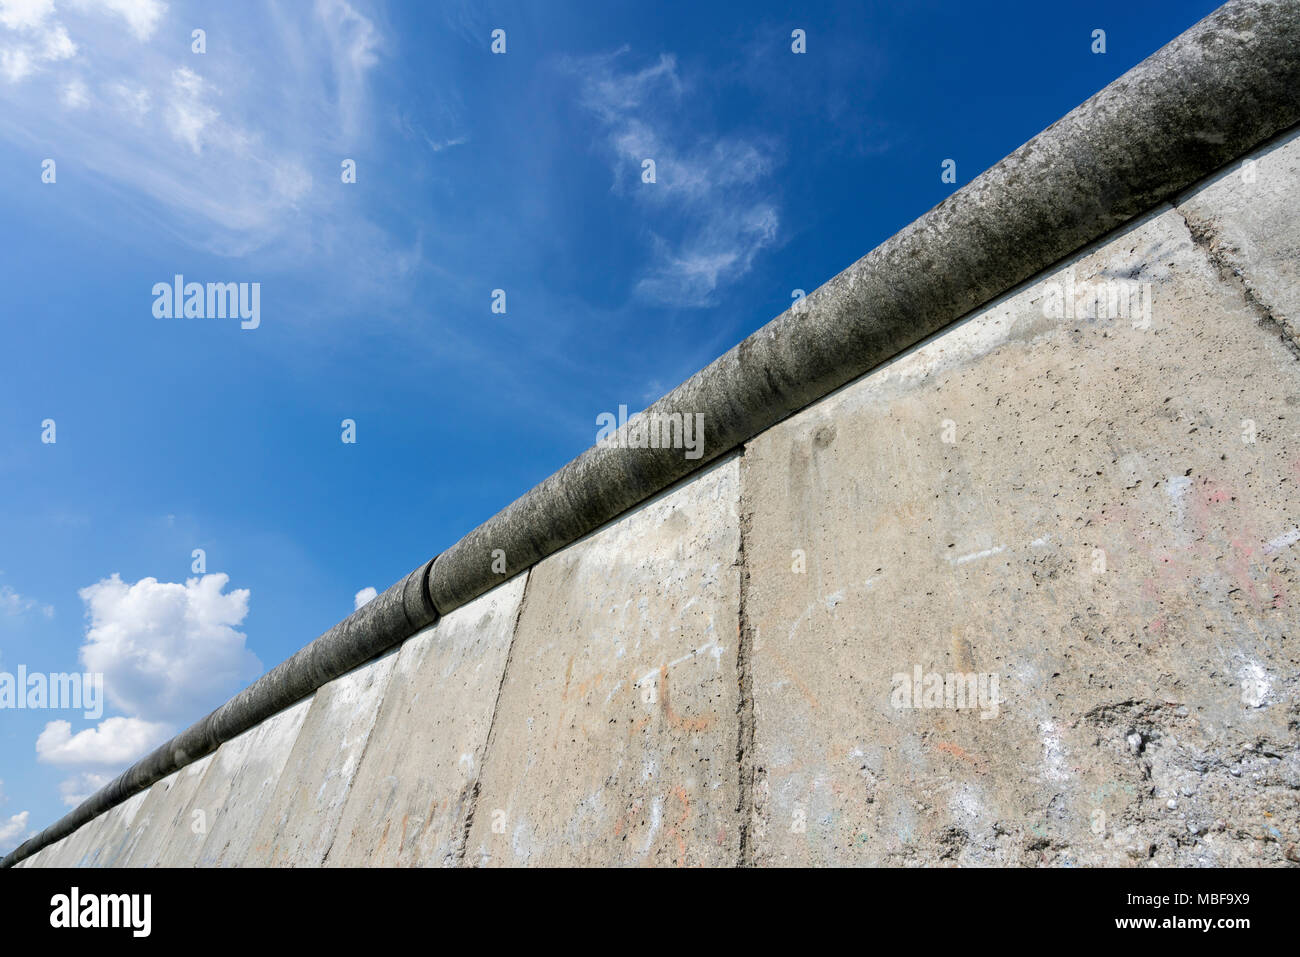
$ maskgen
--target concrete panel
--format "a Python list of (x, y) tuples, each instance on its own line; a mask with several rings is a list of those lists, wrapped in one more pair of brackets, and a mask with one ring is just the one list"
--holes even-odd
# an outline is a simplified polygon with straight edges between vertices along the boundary
[[(31, 865), (47, 868), (63, 866), (58, 863), (62, 859), (66, 847), (71, 838), (76, 837), (74, 833), (42, 849), (39, 853), (39, 863)], [(35, 856), (26, 860), (37, 860)]]
[[(190, 806), (204, 776), (215, 757), (214, 752), (186, 766), (165, 780), (168, 786), (155, 803), (147, 807), (142, 805), (134, 813), (135, 820), (127, 825), (128, 837), (108, 859), (108, 866), (154, 867), (164, 858), (165, 849), (177, 839), (193, 840), (191, 829), (194, 823), (190, 811)], [(130, 805), (133, 798), (123, 806)]]
[(188, 841), (174, 843), (159, 860), (160, 866), (238, 866), (247, 854), (257, 825), (272, 797), (280, 775), (313, 699), (308, 697), (247, 732), (223, 744), (218, 750), (189, 805), (188, 812), (201, 811), (208, 831), (196, 858)]
[(316, 693), (268, 807), (256, 828), (249, 853), (241, 863), (246, 866), (321, 866), (334, 841), (335, 831), (358, 767), (367, 748), (378, 711), (387, 690), (397, 654), (395, 650), (322, 686)]
[(118, 866), (118, 860), (130, 844), (138, 813), (149, 795), (147, 791), (134, 795), (126, 801), (112, 808), (101, 817), (107, 818), (110, 825), (99, 838), (100, 853), (94, 858), (93, 866), (106, 868)]
[(88, 822), (62, 842), (57, 858), (46, 866), (65, 867), (92, 867), (102, 849), (102, 842), (112, 833), (107, 812)]
[(62, 866), (58, 863), (62, 855), (67, 843), (76, 833), (72, 834), (44, 848), (32, 858), (26, 859), (38, 861), (31, 866), (47, 868)]
[(728, 864), (737, 860), (739, 842), (737, 625), (739, 605), (738, 465), (733, 455), (540, 563), (530, 575), (490, 738), (469, 837), (467, 862), (479, 864)]
[(1186, 218), (1195, 238), (1203, 245), (1230, 280), (1243, 283), (1261, 309), (1300, 350), (1300, 248), (1300, 131), (1294, 130), (1180, 198), (1177, 209)]
[(115, 848), (113, 856), (113, 867), (150, 867), (156, 862), (158, 852), (169, 837), (168, 824), (173, 817), (179, 804), (178, 795), (172, 793), (181, 772), (176, 772), (154, 783), (144, 794), (144, 800), (134, 809), (133, 820), (126, 839)]
[(520, 575), (453, 612), (406, 642), (400, 649), (384, 700), (347, 800), (326, 864), (342, 866), (431, 866), (456, 864), (462, 855), (466, 826), (527, 576)]
[[(1287, 719), (1296, 709), (1300, 475), (1300, 364), (1258, 318), (1239, 285), (1224, 281), (1177, 213), (1167, 206), (1073, 262), (760, 436), (747, 447), (742, 472), (754, 705), (754, 857), (759, 864), (1276, 864), (1295, 851), (1300, 760)], [(1151, 317), (1107, 318), (1064, 314), (1072, 281), (1149, 282)], [(946, 699), (949, 675), (973, 675), (977, 700)], [(910, 693), (918, 667), (924, 678), (919, 702)]]
[(42, 862), (40, 866), (48, 868), (67, 867), (73, 866), (74, 861), (70, 856), (70, 848), (74, 840), (84, 827), (73, 833), (50, 845), (43, 850)]

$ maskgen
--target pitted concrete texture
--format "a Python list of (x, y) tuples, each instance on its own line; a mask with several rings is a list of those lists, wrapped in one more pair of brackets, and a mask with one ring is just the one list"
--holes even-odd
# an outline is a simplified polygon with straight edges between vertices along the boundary
[(432, 866), (457, 864), (463, 852), (465, 832), (527, 575), (521, 575), (464, 606), (407, 641), (400, 650), (367, 748), (357, 770), (326, 863), (330, 865)]
[(1225, 280), (1240, 282), (1259, 311), (1300, 355), (1300, 188), (1300, 147), (1296, 146), (1300, 131), (1293, 130), (1180, 198), (1178, 207), (1197, 240), (1217, 264)]
[(206, 834), (196, 857), (186, 845), (179, 845), (157, 862), (163, 866), (240, 866), (247, 855), (259, 820), (270, 802), (278, 781), (313, 699), (307, 698), (221, 746), (189, 805), (190, 819), (195, 811), (201, 812)]
[(316, 693), (289, 758), (279, 778), (274, 795), (256, 831), (250, 852), (241, 863), (246, 866), (320, 866), (329, 852), (353, 780), (368, 744), (379, 708), (385, 698), (396, 657), (395, 650), (324, 685)]
[(728, 864), (737, 861), (739, 843), (737, 630), (739, 593), (738, 464), (734, 455), (540, 563), (530, 575), (491, 733), (467, 849), (466, 864)]
[[(946, 333), (770, 430), (747, 447), (742, 470), (754, 703), (754, 860), (760, 864), (1281, 864), (1300, 841), (1296, 623), (1300, 553), (1299, 364), (1236, 283), (1224, 280), (1177, 211), (1166, 206)], [(1151, 285), (1151, 318), (1046, 317), (1072, 278), (1075, 284), (1109, 279)], [(945, 695), (957, 674), (975, 678), (973, 701)]]

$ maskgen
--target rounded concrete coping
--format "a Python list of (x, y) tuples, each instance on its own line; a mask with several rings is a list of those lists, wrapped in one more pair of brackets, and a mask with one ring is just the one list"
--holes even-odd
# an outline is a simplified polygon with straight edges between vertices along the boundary
[[(8, 867), (68, 835), (98, 815), (314, 692), (318, 687), (400, 643), (429, 624), (622, 514), (779, 422), (1185, 189), (1300, 120), (1300, 0), (1231, 0), (628, 422), (610, 445), (593, 447), (204, 718), (140, 761), (63, 818), (0, 860)], [(650, 427), (680, 438), (684, 416), (703, 423), (703, 449), (627, 447)], [(504, 553), (504, 574), (492, 570), (497, 551)]]

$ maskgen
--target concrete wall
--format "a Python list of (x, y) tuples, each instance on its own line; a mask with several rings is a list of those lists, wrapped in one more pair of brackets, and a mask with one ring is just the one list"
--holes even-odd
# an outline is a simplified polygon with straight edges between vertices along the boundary
[[(1297, 598), (1300, 365), (1265, 313), (1293, 315), (1297, 225), (1295, 137), (1261, 155), (1252, 185), (1235, 169), (1173, 207), (1161, 208), (938, 338), (766, 433), (746, 449), (743, 466), (754, 698), (757, 863), (1168, 864), (1236, 865), (1280, 862), (1300, 837), (1297, 809)], [(1151, 284), (1151, 320), (1044, 317), (1044, 302), (1072, 273), (1077, 283), (1117, 278)], [(895, 708), (893, 675), (988, 673), (999, 676), (1002, 702), (997, 709)], [(1214, 250), (1221, 243), (1241, 254), (1242, 277), (1222, 268)], [(806, 553), (806, 573), (790, 572), (795, 549)]]
[[(401, 645), (24, 861), (21, 866), (695, 864), (1283, 864), (1300, 861), (1297, 563), (1300, 559), (1299, 361), (1300, 143), (1290, 134), (881, 367), (770, 429), (733, 454), (443, 618)], [(1070, 287), (1106, 280), (1134, 283), (1147, 318), (1049, 314)], [(947, 703), (928, 676), (968, 675), (997, 697)]]

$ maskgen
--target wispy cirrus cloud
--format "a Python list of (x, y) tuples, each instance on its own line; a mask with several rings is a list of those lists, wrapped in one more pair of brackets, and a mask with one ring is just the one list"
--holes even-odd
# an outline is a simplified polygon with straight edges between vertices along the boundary
[(17, 592), (10, 586), (3, 584), (0, 588), (0, 618), (17, 618), (31, 612), (50, 618), (54, 615), (53, 607), (24, 596)]
[[(162, 236), (225, 256), (239, 257), (260, 251), (268, 268), (288, 268), (329, 255), (360, 264), (365, 275), (392, 276), (410, 271), (409, 243), (391, 238), (335, 189), (341, 159), (365, 148), (372, 121), (371, 74), (380, 60), (385, 40), (360, 0), (318, 0), (314, 3), (237, 7), (165, 3), (160, 0), (0, 0), (0, 139), (42, 149), (43, 154), (87, 168), (101, 181), (134, 200), (129, 207)], [(205, 29), (206, 53), (191, 49), (191, 29)]]
[[(780, 219), (771, 179), (779, 160), (775, 146), (765, 139), (696, 129), (680, 120), (682, 101), (706, 87), (705, 81), (685, 76), (673, 56), (666, 54), (640, 69), (623, 68), (627, 47), (610, 54), (561, 61), (562, 69), (580, 78), (580, 103), (596, 117), (604, 131), (604, 144), (613, 162), (615, 191), (632, 197), (645, 214), (652, 259), (634, 288), (640, 297), (671, 306), (696, 307), (713, 305), (720, 290), (749, 272), (757, 255), (776, 241)], [(642, 164), (647, 158), (655, 162), (655, 183), (642, 183)]]

